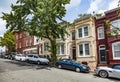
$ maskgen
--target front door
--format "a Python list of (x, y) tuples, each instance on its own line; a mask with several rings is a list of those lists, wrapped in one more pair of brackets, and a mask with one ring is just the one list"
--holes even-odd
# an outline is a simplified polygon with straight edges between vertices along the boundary
[(72, 59), (76, 60), (76, 47), (73, 47), (72, 50)]
[(99, 48), (99, 59), (101, 64), (106, 64), (106, 49), (104, 45), (101, 45)]

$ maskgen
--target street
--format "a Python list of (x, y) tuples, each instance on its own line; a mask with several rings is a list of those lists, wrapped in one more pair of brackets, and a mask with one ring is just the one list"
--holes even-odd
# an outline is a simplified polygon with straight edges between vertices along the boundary
[(75, 73), (77, 72), (61, 69), (59, 69), (52, 67), (44, 65), (41, 65), (29, 64), (25, 62), (21, 62), (12, 60), (4, 59), (0, 59), (0, 82), (120, 82), (120, 80), (119, 79), (109, 78), (101, 78), (97, 76), (94, 75), (94, 73)]

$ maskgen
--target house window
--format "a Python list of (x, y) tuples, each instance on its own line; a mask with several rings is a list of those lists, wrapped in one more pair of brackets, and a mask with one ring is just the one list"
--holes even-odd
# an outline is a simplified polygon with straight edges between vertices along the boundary
[(20, 38), (22, 38), (22, 34), (20, 34)]
[(82, 34), (82, 28), (80, 28), (78, 29), (79, 37), (80, 37), (84, 36)]
[(57, 53), (57, 54), (62, 55), (64, 54), (64, 44), (60, 44), (59, 46), (58, 44)]
[(26, 40), (26, 47), (27, 47), (29, 43), (28, 44), (28, 40)]
[(17, 42), (16, 45), (16, 50), (18, 47), (17, 46)]
[(18, 35), (16, 35), (16, 40), (18, 40)]
[(105, 38), (104, 33), (104, 27), (99, 27), (98, 30), (98, 39), (104, 39)]
[(112, 49), (113, 55), (113, 59), (120, 59), (120, 42), (116, 42), (112, 44)]
[(88, 26), (80, 28), (78, 30), (78, 35), (80, 38), (84, 38), (84, 37), (88, 36)]
[(20, 49), (22, 47), (22, 43), (20, 41), (19, 46)]
[(88, 36), (88, 27), (84, 27), (84, 36)]
[(30, 33), (26, 32), (26, 36), (29, 36), (29, 34)]
[(91, 55), (89, 53), (89, 44), (87, 43), (82, 43), (84, 44), (79, 44), (79, 56), (84, 57)]
[(48, 51), (49, 49), (49, 43), (44, 43), (44, 51)]
[(32, 46), (32, 39), (30, 39), (30, 46)]
[[(111, 25), (112, 23), (111, 28), (111, 33), (112, 35), (116, 35), (116, 31), (119, 35), (120, 33), (120, 19), (113, 21), (112, 21)], [(119, 30), (118, 31), (118, 29), (119, 29)]]
[(72, 40), (75, 40), (75, 32), (72, 32)]

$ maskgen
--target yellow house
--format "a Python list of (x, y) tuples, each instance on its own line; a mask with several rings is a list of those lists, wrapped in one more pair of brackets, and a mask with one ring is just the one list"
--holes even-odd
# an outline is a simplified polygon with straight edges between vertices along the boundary
[(93, 69), (95, 68), (97, 64), (96, 53), (97, 55), (96, 48), (96, 38), (95, 29), (95, 25), (94, 18), (91, 16), (87, 16), (89, 17), (86, 17), (82, 19), (78, 19), (74, 21), (75, 31), (76, 39), (75, 37), (76, 49), (76, 60), (80, 62), (87, 63), (88, 65), (89, 67), (90, 65), (91, 70), (95, 70)]

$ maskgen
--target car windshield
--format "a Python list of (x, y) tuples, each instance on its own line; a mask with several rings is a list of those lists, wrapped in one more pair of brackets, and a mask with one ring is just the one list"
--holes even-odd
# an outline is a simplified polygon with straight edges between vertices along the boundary
[(74, 63), (80, 63), (78, 61), (72, 60), (70, 60)]

